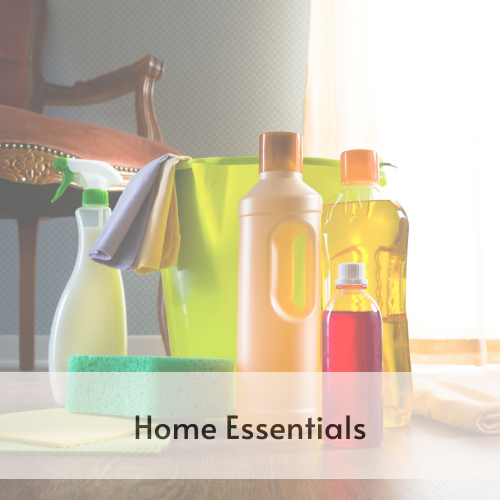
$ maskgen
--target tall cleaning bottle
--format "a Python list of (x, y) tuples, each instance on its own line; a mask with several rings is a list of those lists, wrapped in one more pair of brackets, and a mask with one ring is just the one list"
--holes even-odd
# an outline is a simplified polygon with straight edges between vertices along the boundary
[(379, 169), (377, 152), (369, 150), (351, 150), (341, 154), (341, 189), (325, 204), (322, 219), (322, 255), (323, 303), (327, 303), (336, 291), (335, 286), (339, 264), (353, 262), (365, 264), (368, 281), (367, 293), (375, 299), (381, 311), (383, 320), (383, 334), (384, 408), (384, 427), (397, 427), (405, 424), (410, 420), (412, 411), (412, 385), (407, 316), (406, 311), (406, 274), (409, 225), (407, 216), (400, 203), (386, 199), (379, 188)]
[(63, 180), (52, 202), (56, 201), (72, 181), (83, 188), (82, 207), (75, 211), (79, 234), (79, 246), (75, 266), (57, 307), (51, 329), (49, 344), (49, 368), (52, 393), (55, 401), (59, 404), (65, 404), (65, 386), (68, 357), (75, 354), (110, 355), (127, 355), (127, 326), (125, 298), (121, 271), (92, 262), (89, 256), (90, 251), (111, 213), (109, 206), (107, 188), (123, 183), (121, 175), (107, 163), (81, 159), (58, 158), (54, 162), (54, 168), (63, 173)]
[[(240, 233), (239, 242), (237, 372), (316, 372), (316, 376), (304, 391), (297, 390), (296, 398), (289, 408), (281, 408), (296, 422), (309, 414), (314, 415), (318, 405), (317, 373), (319, 369), (320, 287), (320, 229), (322, 206), (322, 197), (302, 181), (302, 136), (298, 134), (278, 132), (260, 135), (260, 166), (259, 181), (239, 202)], [(249, 420), (262, 422), (263, 415), (269, 410), (256, 401), (242, 397), (237, 405), (240, 410), (245, 412)], [(299, 301), (294, 291), (299, 282), (306, 292)], [(305, 246), (305, 257), (298, 261), (297, 245)]]

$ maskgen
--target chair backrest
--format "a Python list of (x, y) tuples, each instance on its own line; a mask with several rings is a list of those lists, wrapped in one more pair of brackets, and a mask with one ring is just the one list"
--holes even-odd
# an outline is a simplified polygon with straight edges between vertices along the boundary
[(46, 0), (0, 0), (0, 104), (41, 112), (43, 108), (44, 90), (43, 67), (43, 61), (47, 16), (47, 7)]

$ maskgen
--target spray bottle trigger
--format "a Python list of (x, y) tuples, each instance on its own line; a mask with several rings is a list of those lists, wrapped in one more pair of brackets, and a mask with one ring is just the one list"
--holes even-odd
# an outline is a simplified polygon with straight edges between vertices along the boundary
[(74, 173), (69, 169), (67, 159), (65, 158), (56, 158), (54, 161), (53, 166), (56, 171), (62, 172), (62, 180), (61, 184), (57, 190), (56, 194), (51, 201), (51, 204), (58, 199), (63, 193), (72, 181), (74, 177)]

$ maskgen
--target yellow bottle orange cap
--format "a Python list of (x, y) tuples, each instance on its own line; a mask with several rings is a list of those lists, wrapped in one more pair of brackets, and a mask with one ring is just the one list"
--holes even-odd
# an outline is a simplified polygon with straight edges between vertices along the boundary
[(259, 156), (259, 172), (274, 171), (290, 171), (302, 173), (303, 167), (303, 148), (302, 135), (288, 132), (272, 132), (260, 135)]
[(373, 185), (379, 183), (379, 175), (378, 154), (376, 151), (359, 149), (346, 151), (341, 154), (341, 181), (343, 185)]

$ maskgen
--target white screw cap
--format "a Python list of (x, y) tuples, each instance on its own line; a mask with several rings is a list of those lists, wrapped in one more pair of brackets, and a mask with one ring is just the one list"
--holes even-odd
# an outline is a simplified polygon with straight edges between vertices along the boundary
[(367, 285), (368, 281), (365, 277), (365, 265), (361, 263), (344, 263), (338, 265), (338, 279), (334, 282), (338, 285)]

